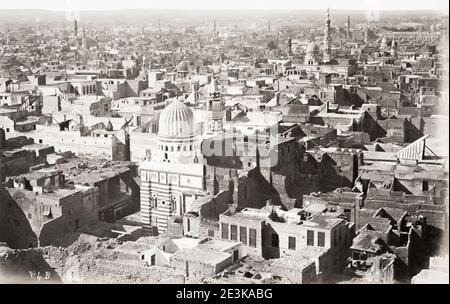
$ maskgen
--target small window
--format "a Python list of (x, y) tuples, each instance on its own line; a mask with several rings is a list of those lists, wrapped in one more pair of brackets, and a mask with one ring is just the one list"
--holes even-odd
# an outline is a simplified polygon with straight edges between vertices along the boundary
[(272, 247), (278, 248), (279, 246), (279, 236), (276, 234), (272, 234)]
[(425, 179), (422, 183), (422, 191), (429, 191), (429, 182), (426, 180)]
[(256, 248), (256, 229), (249, 229), (249, 246), (252, 247)]
[(245, 245), (247, 245), (247, 228), (245, 227), (240, 227), (240, 242), (241, 242)]
[(226, 224), (222, 223), (222, 239), (228, 239), (228, 224)]
[(291, 250), (295, 250), (296, 248), (296, 238), (294, 237), (288, 237), (288, 248)]
[(318, 240), (317, 245), (320, 247), (325, 247), (325, 233), (323, 232), (318, 232)]
[(237, 241), (237, 226), (235, 225), (231, 225), (231, 240)]
[(308, 230), (307, 231), (307, 246), (314, 246), (314, 231)]
[(30, 213), (28, 213), (28, 217), (27, 215), (28, 219), (32, 219), (32, 214)]

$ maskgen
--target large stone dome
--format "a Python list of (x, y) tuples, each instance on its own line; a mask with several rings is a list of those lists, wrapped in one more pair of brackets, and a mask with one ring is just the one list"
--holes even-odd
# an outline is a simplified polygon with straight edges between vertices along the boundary
[(176, 67), (176, 71), (179, 72), (189, 72), (189, 64), (185, 61), (181, 61)]
[(313, 41), (309, 43), (306, 49), (306, 53), (311, 54), (316, 54), (318, 49), (316, 43)]
[(159, 119), (159, 128), (158, 135), (162, 137), (173, 138), (183, 138), (192, 136), (194, 132), (194, 119), (192, 110), (182, 102), (177, 100), (173, 100), (161, 113)]

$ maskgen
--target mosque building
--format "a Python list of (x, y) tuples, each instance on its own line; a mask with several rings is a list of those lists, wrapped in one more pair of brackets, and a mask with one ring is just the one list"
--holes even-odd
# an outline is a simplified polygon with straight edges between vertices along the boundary
[(306, 47), (303, 64), (297, 65), (293, 65), (293, 68), (287, 71), (287, 75), (295, 75), (302, 74), (298, 71), (305, 71), (314, 74), (327, 73), (340, 75), (346, 77), (355, 75), (356, 69), (356, 61), (352, 59), (340, 58), (334, 58), (332, 52), (332, 48), (331, 21), (329, 11), (327, 9), (324, 33), (322, 52), (320, 51), (319, 47), (313, 39)]
[(151, 154), (151, 159), (141, 162), (141, 214), (144, 231), (151, 235), (163, 233), (167, 230), (169, 218), (182, 215), (189, 210), (193, 201), (199, 197), (204, 196), (206, 187), (205, 180), (205, 169), (202, 164), (200, 148), (194, 122), (194, 115), (191, 109), (181, 101), (175, 99), (160, 114), (158, 125), (158, 142), (157, 149)]

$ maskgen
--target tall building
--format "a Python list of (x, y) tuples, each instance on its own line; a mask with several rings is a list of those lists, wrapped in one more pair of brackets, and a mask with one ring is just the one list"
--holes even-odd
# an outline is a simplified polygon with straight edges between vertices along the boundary
[(76, 18), (74, 21), (74, 31), (75, 37), (78, 37), (78, 26)]
[(350, 16), (348, 16), (347, 26), (346, 37), (348, 39), (350, 39)]
[(397, 44), (394, 38), (391, 43), (391, 48), (390, 53), (392, 57), (397, 57)]
[(291, 38), (288, 38), (287, 43), (287, 52), (289, 56), (292, 55), (292, 42)]
[(159, 118), (158, 147), (149, 161), (144, 161), (140, 163), (141, 175), (141, 214), (144, 231), (148, 234), (164, 233), (167, 229), (169, 219), (173, 216), (182, 215), (189, 210), (192, 203), (196, 198), (204, 195), (205, 183), (205, 170), (199, 159), (201, 157), (200, 148), (194, 128), (194, 116), (192, 110), (182, 102), (175, 100), (163, 110)]
[(223, 121), (225, 106), (222, 98), (221, 93), (216, 81), (213, 76), (207, 89), (207, 99), (205, 103), (206, 132), (211, 134), (212, 133), (222, 133), (223, 129)]
[(329, 9), (327, 9), (327, 14), (324, 39), (324, 44), (323, 61), (324, 63), (329, 62), (332, 60), (331, 47), (331, 39), (330, 28), (331, 22), (329, 14)]

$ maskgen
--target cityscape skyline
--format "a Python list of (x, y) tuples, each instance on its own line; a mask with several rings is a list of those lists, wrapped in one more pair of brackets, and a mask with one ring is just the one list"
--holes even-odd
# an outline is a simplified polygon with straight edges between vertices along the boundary
[(150, 1), (140, 0), (133, 0), (124, 2), (116, 0), (97, 0), (93, 1), (83, 0), (68, 0), (64, 1), (48, 0), (43, 0), (38, 2), (30, 0), (19, 0), (21, 1), (7, 2), (2, 4), (0, 10), (31, 10), (36, 9), (40, 10), (61, 11), (75, 10), (84, 11), (106, 11), (138, 9), (172, 10), (240, 10), (317, 10), (329, 8), (333, 10), (377, 10), (381, 11), (410, 10), (412, 11), (449, 10), (448, 1), (440, 0), (431, 0), (426, 2), (401, 0), (396, 1), (378, 0), (367, 0), (363, 1), (351, 0), (339, 2), (327, 0), (317, 0), (313, 2), (309, 2), (290, 0), (282, 0), (275, 3), (271, 2), (261, 2), (253, 0), (246, 1), (232, 0), (220, 3), (206, 0), (175, 0), (171, 1), (155, 0)]

